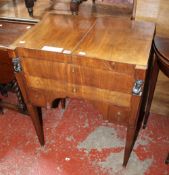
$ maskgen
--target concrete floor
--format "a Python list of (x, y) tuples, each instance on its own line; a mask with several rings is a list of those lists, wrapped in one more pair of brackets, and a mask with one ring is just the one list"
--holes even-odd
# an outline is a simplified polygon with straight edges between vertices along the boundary
[(62, 111), (61, 107), (49, 110), (43, 109), (43, 117), (45, 137), (46, 143), (44, 147), (40, 146), (32, 123), (29, 117), (6, 109), (4, 111), (4, 115), (0, 115), (0, 175), (169, 175), (169, 166), (164, 163), (166, 157), (169, 150), (169, 117), (152, 114), (149, 119), (148, 125), (146, 129), (141, 131), (138, 138), (126, 168), (122, 168), (123, 154), (125, 141), (126, 129), (125, 127), (115, 125), (102, 120), (102, 116), (96, 111), (90, 103), (82, 100), (72, 99), (68, 99), (67, 102), (66, 109)]

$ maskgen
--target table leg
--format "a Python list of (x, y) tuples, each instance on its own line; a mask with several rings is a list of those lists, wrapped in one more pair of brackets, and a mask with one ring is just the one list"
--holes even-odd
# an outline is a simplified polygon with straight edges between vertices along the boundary
[[(25, 104), (26, 102), (27, 109), (32, 121), (36, 131), (39, 141), (41, 145), (44, 145), (44, 134), (43, 130), (42, 117), (39, 112), (37, 107), (32, 105), (30, 101), (29, 102), (29, 97), (27, 93), (27, 90), (25, 85), (25, 81), (21, 67), (20, 63), (20, 59), (18, 58), (13, 58), (13, 60), (12, 60), (14, 68), (15, 74), (16, 79), (22, 93), (24, 100)], [(12, 55), (10, 56), (14, 56), (16, 55)]]
[(141, 96), (139, 95), (132, 95), (131, 104), (131, 108), (129, 121), (127, 129), (126, 143), (125, 148), (124, 155), (123, 166), (126, 166), (130, 156), (132, 150), (136, 139), (139, 131), (138, 128), (138, 118), (140, 115), (141, 100)]
[(61, 105), (62, 109), (65, 109), (66, 103), (66, 98), (62, 99), (61, 100)]
[(34, 2), (36, 0), (25, 0), (25, 4), (27, 9), (28, 9), (28, 12), (30, 16), (33, 16), (33, 12)]
[[(70, 11), (71, 11), (73, 15), (78, 15), (79, 7), (79, 5), (84, 1), (88, 1), (86, 0), (71, 0), (70, 5)], [(93, 4), (95, 4), (95, 0), (92, 0)]]
[(81, 0), (71, 0), (70, 5), (70, 10), (72, 13), (72, 15), (77, 15), (78, 14), (79, 6), (81, 2)]
[(10, 91), (12, 86), (11, 82), (4, 84), (0, 84), (0, 94), (1, 92), (2, 96), (6, 96), (7, 98), (8, 94), (8, 91)]
[(143, 124), (143, 128), (145, 128), (147, 124), (148, 119), (150, 112), (150, 110), (154, 94), (156, 84), (158, 76), (159, 71), (159, 67), (157, 62), (157, 58), (158, 57), (154, 56), (154, 60), (153, 69), (151, 72), (149, 86), (148, 94), (147, 103), (145, 110), (145, 112)]
[(34, 126), (38, 137), (39, 141), (41, 145), (44, 145), (44, 136), (43, 127), (42, 120), (42, 116), (38, 115), (41, 113), (38, 111), (38, 108), (29, 103), (30, 104), (27, 104), (28, 111), (32, 120)]
[[(3, 114), (3, 109), (0, 105), (0, 114)], [(0, 103), (2, 101), (0, 98)]]
[(25, 113), (26, 109), (26, 105), (25, 104), (20, 90), (18, 84), (16, 80), (13, 80), (12, 83), (12, 88), (14, 91), (17, 97), (18, 101), (18, 107), (21, 113)]
[(147, 98), (149, 93), (150, 82), (152, 74), (154, 59), (155, 58), (154, 51), (153, 47), (152, 46), (150, 57), (149, 59), (148, 68), (146, 72), (146, 78), (144, 84), (144, 88), (142, 96), (142, 100), (140, 110), (138, 125), (138, 129), (139, 131), (142, 126), (142, 124), (144, 129), (145, 125), (144, 127), (143, 123), (145, 114), (145, 110), (147, 102)]
[(165, 161), (165, 164), (169, 164), (169, 152)]
[[(18, 101), (18, 102), (15, 106), (15, 104), (6, 103), (6, 106), (2, 106), (5, 107), (12, 107), (12, 109), (16, 109), (16, 110), (21, 112), (22, 113), (26, 113), (26, 106), (22, 97), (21, 92), (18, 85), (16, 80), (14, 80), (6, 84), (0, 84), (0, 93), (4, 96), (8, 96), (8, 92), (11, 91), (15, 93), (17, 97)], [(12, 106), (13, 104), (13, 108)]]
[(127, 130), (126, 144), (124, 154), (123, 166), (126, 166), (128, 162), (129, 158), (133, 148), (135, 141), (136, 132), (136, 128), (130, 127), (128, 127)]

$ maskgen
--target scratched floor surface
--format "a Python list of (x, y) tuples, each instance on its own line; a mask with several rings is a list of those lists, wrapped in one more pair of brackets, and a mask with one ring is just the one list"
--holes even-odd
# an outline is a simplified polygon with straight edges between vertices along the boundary
[(126, 131), (125, 127), (115, 125), (102, 120), (102, 116), (88, 103), (84, 101), (75, 99), (72, 99), (67, 101), (67, 105), (64, 111), (61, 108), (48, 110), (43, 109), (44, 130), (46, 143), (44, 147), (40, 146), (31, 121), (29, 117), (6, 109), (4, 111), (4, 115), (0, 115), (0, 175), (169, 175), (169, 165), (163, 164), (169, 150), (169, 117), (151, 114), (146, 130), (141, 130), (128, 164), (126, 168), (122, 168), (123, 155)]

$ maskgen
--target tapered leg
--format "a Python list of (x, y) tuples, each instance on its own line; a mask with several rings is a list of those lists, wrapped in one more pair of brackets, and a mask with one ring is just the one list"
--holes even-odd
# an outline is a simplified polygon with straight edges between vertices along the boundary
[[(130, 156), (132, 150), (136, 139), (138, 134), (138, 123), (140, 114), (142, 98), (141, 99), (141, 95), (140, 93), (136, 95), (133, 90), (133, 92), (131, 100), (131, 108), (130, 115), (128, 123), (127, 130), (126, 142), (124, 156), (123, 166), (126, 166)], [(137, 73), (139, 73), (138, 71)]]
[(141, 126), (142, 127), (144, 119), (146, 106), (148, 97), (150, 84), (152, 73), (154, 61), (155, 56), (154, 54), (154, 50), (152, 47), (151, 52), (151, 54), (149, 60), (148, 68), (146, 73), (146, 77), (144, 85), (144, 91), (143, 89), (142, 99), (140, 111), (139, 116), (138, 126), (138, 130), (140, 130)]
[(70, 5), (70, 10), (72, 13), (72, 15), (78, 15), (79, 6), (80, 2), (77, 0), (71, 0)]
[(16, 94), (18, 101), (18, 105), (20, 112), (25, 113), (26, 111), (26, 106), (23, 99), (22, 95), (17, 82), (16, 80), (13, 80), (12, 84), (12, 88)]
[(123, 166), (126, 166), (128, 162), (130, 155), (134, 145), (135, 141), (136, 132), (136, 128), (130, 127), (127, 128), (127, 133), (126, 142), (124, 154)]
[[(0, 114), (3, 114), (3, 109), (0, 105)], [(2, 101), (0, 98), (0, 103)]]
[(143, 124), (143, 128), (145, 128), (147, 124), (148, 119), (150, 112), (150, 110), (154, 94), (156, 84), (158, 76), (159, 71), (159, 67), (157, 62), (157, 58), (155, 58), (152, 72), (150, 77), (149, 90), (147, 102), (147, 105), (145, 109), (145, 112)]
[(165, 161), (165, 164), (169, 164), (169, 152)]
[(27, 9), (28, 9), (28, 12), (30, 16), (33, 16), (33, 12), (34, 0), (25, 0), (25, 4)]
[(44, 135), (43, 128), (42, 119), (40, 115), (39, 115), (40, 113), (37, 108), (38, 107), (36, 107), (31, 104), (27, 104), (28, 111), (32, 120), (34, 126), (37, 134), (38, 136), (39, 141), (41, 145), (44, 145)]
[(65, 99), (61, 99), (61, 105), (62, 109), (65, 109), (66, 103), (66, 99), (64, 98)]

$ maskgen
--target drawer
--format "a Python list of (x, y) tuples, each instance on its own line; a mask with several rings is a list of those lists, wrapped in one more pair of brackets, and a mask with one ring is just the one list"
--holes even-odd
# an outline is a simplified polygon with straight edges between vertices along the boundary
[(109, 69), (109, 71), (113, 71), (121, 73), (123, 72), (125, 74), (129, 75), (133, 75), (135, 71), (135, 65), (130, 64), (126, 64), (118, 62), (105, 60), (101, 59), (94, 58), (78, 55), (79, 56), (73, 55), (72, 59), (72, 63), (76, 65), (87, 67), (93, 69), (100, 69), (108, 71)]
[(89, 86), (98, 88), (103, 89), (105, 89), (113, 91), (117, 91), (127, 93), (131, 93), (131, 90), (134, 83), (134, 79), (133, 76), (125, 74), (122, 70), (121, 73), (113, 71), (93, 68), (90, 68), (83, 66), (70, 65), (69, 71), (71, 72), (69, 74), (73, 76), (74, 85), (75, 84), (85, 86)]
[(107, 90), (116, 91), (127, 93), (131, 93), (131, 90), (134, 83), (134, 79), (131, 75), (123, 73), (123, 71), (121, 71), (121, 73), (111, 70), (107, 70), (93, 68), (82, 66), (77, 66), (77, 65), (53, 61), (45, 60), (38, 60), (31, 58), (25, 58), (22, 64), (25, 73), (31, 76), (60, 81), (67, 83), (70, 83), (82, 86), (90, 86), (94, 88), (107, 89)]
[(109, 105), (108, 114), (107, 118), (109, 122), (111, 122), (121, 125), (127, 126), (129, 121), (130, 110), (129, 108), (121, 107), (117, 106)]
[(72, 72), (72, 68), (69, 64), (61, 62), (58, 62), (46, 60), (39, 60), (31, 58), (26, 58), (22, 63), (22, 64), (24, 71), (27, 75), (42, 78), (47, 79), (51, 79), (59, 81), (68, 82), (72, 83), (73, 82), (73, 78), (71, 72)]
[(131, 96), (130, 94), (114, 91), (106, 90), (107, 89), (102, 89), (94, 87), (84, 86), (78, 86), (74, 84), (66, 84), (66, 86), (65, 93), (66, 93), (68, 97), (82, 98), (84, 99), (96, 101), (100, 102), (104, 102), (109, 104), (121, 106), (125, 107), (129, 107), (130, 106)]
[(131, 98), (131, 94), (103, 89), (89, 86), (83, 86), (70, 83), (66, 83), (61, 81), (57, 81), (52, 79), (48, 79), (37, 77), (25, 75), (25, 77), (28, 87), (29, 87), (42, 90), (46, 90), (50, 92), (55, 92), (57, 98), (59, 92), (60, 93), (65, 95), (63, 96), (71, 97), (82, 98), (90, 100), (98, 101), (116, 105), (119, 106), (129, 107), (130, 105)]

